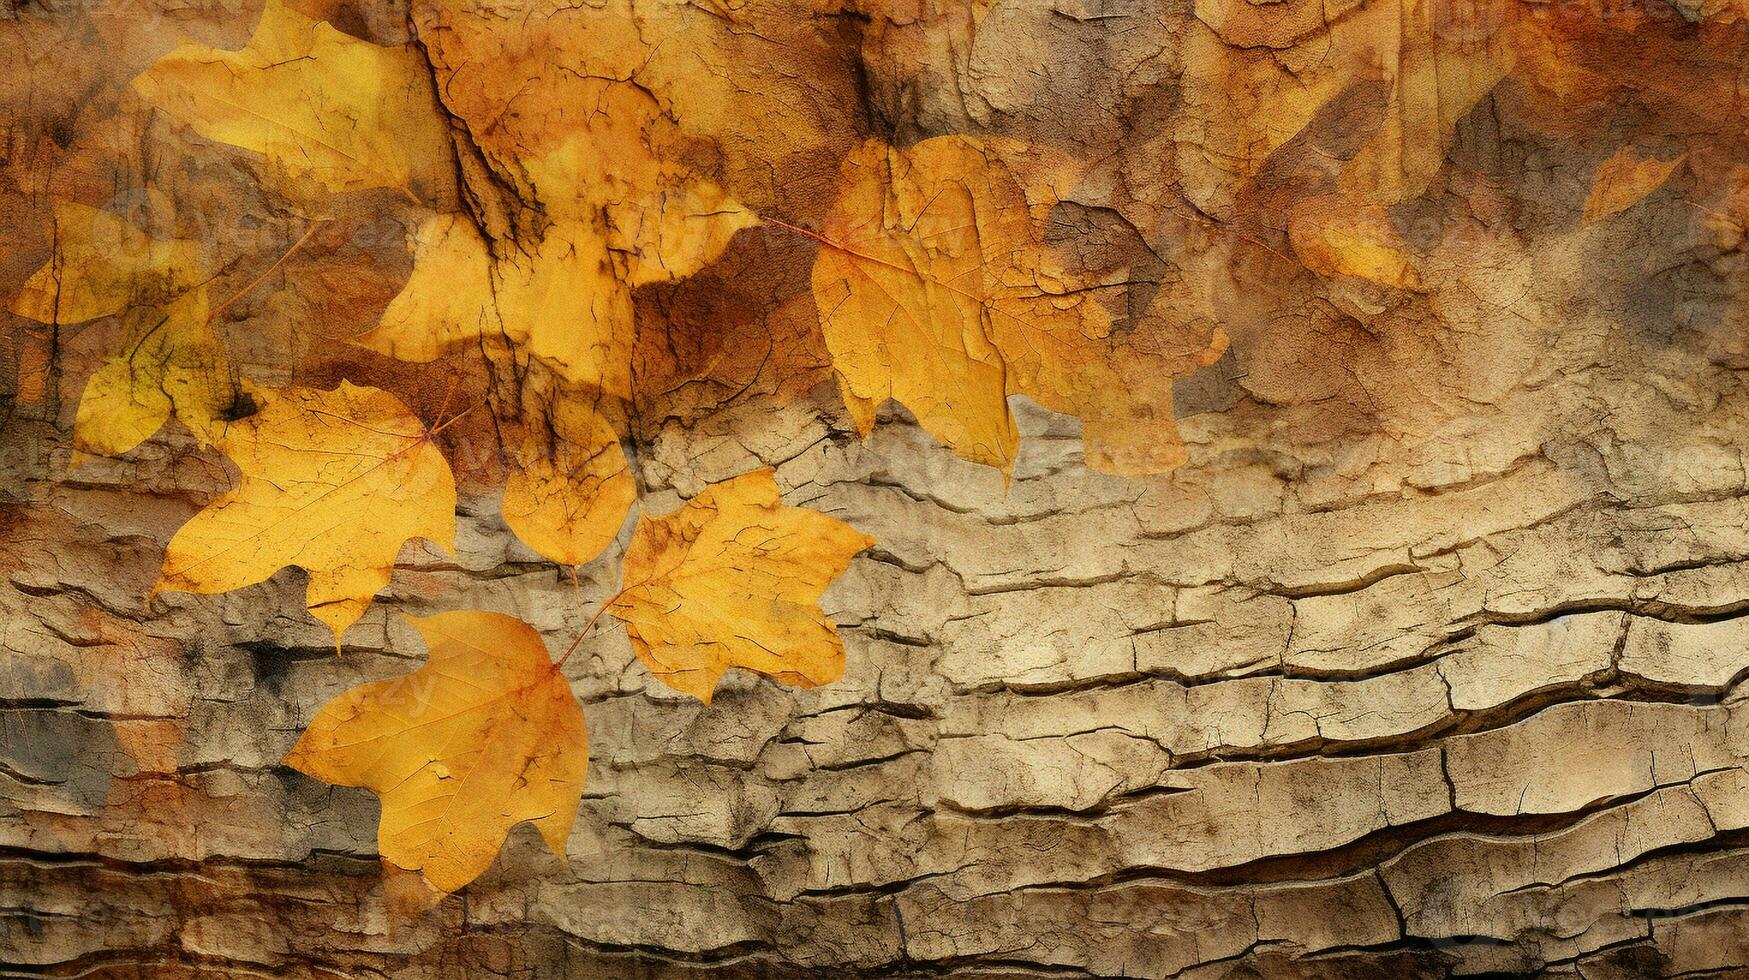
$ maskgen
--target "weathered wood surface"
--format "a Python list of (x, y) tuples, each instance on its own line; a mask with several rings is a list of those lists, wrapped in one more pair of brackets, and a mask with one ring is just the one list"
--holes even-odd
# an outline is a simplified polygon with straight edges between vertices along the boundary
[[(520, 831), (493, 874), (421, 924), (390, 934), (373, 861), (374, 801), (365, 791), (329, 789), (275, 764), (322, 701), (359, 680), (402, 672), (418, 648), (392, 614), (465, 602), (528, 616), (560, 644), (583, 616), (556, 571), (522, 555), (485, 505), (472, 512), (458, 563), (408, 549), (406, 587), (335, 655), (299, 608), (296, 572), (231, 597), (143, 600), (163, 537), (194, 503), (151, 464), (28, 484), (31, 502), (9, 508), (4, 687), (6, 959), (55, 970), (179, 963), (192, 970), (609, 973), (737, 967), (751, 976), (812, 968), (1143, 976), (1556, 969), (1596, 976), (1694, 972), (1742, 963), (1749, 788), (1738, 681), (1749, 656), (1742, 560), (1749, 523), (1736, 464), (1696, 472), (1689, 492), (1638, 491), (1606, 480), (1610, 457), (1536, 447), (1505, 469), (1445, 486), (1299, 506), (1278, 478), (1250, 472), (1263, 507), (1224, 514), (1214, 495), (1087, 476), (1041, 415), (1012, 491), (896, 423), (862, 447), (797, 415), (780, 473), (795, 496), (877, 532), (884, 544), (828, 596), (851, 650), (845, 682), (805, 693), (738, 676), (708, 709), (650, 685), (618, 632), (591, 641), (568, 669), (588, 711), (594, 767), (567, 869)], [(1669, 430), (1699, 455), (1718, 433), (1696, 426)], [(1238, 475), (1224, 467), (1185, 477), (1217, 483)]]
[[(1437, 302), (1303, 275), (1249, 305), (1236, 266), (1228, 358), (1177, 387), (1191, 463), (1171, 476), (1131, 481), (1088, 472), (1074, 421), (1022, 405), (1023, 451), (1013, 480), (956, 459), (894, 409), (865, 444), (855, 437), (826, 375), (789, 402), (744, 351), (747, 392), (726, 383), (709, 413), (652, 410), (638, 421), (639, 478), (657, 508), (761, 464), (774, 465), (788, 501), (828, 512), (881, 539), (826, 596), (850, 653), (844, 681), (806, 692), (735, 673), (708, 708), (651, 682), (617, 629), (592, 637), (564, 668), (587, 711), (593, 766), (567, 865), (520, 827), (490, 874), (415, 924), (392, 930), (374, 852), (375, 798), (311, 781), (277, 764), (317, 707), (352, 684), (407, 671), (421, 649), (396, 613), (489, 608), (524, 616), (560, 648), (614, 586), (612, 561), (584, 569), (581, 604), (566, 577), (514, 542), (488, 493), (465, 498), (459, 556), (409, 545), (392, 589), (338, 651), (302, 607), (300, 572), (227, 596), (147, 595), (171, 532), (225, 483), (224, 465), (173, 429), (126, 459), (67, 468), (77, 377), (25, 391), (30, 338), (16, 330), (0, 469), (0, 956), (18, 974), (133, 976), (844, 976), (1422, 977), (1489, 972), (1613, 978), (1749, 973), (1749, 721), (1740, 685), (1749, 657), (1749, 468), (1742, 254), (1694, 230), (1686, 203), (1665, 194), (1620, 220), (1582, 228), (1576, 215), (1597, 155), (1497, 165), (1517, 194), (1505, 218), (1456, 177), (1438, 206), (1514, 241), (1439, 260), (1475, 270)], [(989, 125), (1051, 100), (973, 69), (1044, 84), (998, 55), (860, 48), (853, 17), (829, 42), (866, 61), (862, 108), (875, 123), (926, 131)], [(1024, 7), (1072, 40), (1055, 69), (1104, 40), (1112, 67), (1156, 72), (1103, 17), (1152, 17), (1148, 3)], [(1478, 118), (1450, 152), (1464, 174), (1536, 141)], [(238, 309), (263, 372), (277, 364), (274, 300)], [(1154, 110), (1081, 87), (1051, 97), (1086, 99), (1140, 132)], [(791, 297), (806, 305), (807, 247), (777, 244)], [(29, 14), (50, 35), (83, 14)], [(406, 269), (397, 236), (381, 246), (386, 267)], [(765, 310), (772, 337), (794, 317)]]

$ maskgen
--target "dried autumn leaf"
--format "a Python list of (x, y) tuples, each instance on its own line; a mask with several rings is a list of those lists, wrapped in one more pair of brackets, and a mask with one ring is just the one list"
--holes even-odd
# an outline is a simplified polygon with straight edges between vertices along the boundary
[(615, 539), (637, 497), (637, 488), (615, 430), (606, 417), (581, 392), (560, 390), (551, 398), (537, 424), (524, 425), (518, 465), (506, 480), (503, 507), (504, 520), (521, 541), (543, 557), (564, 565), (581, 565), (593, 560)]
[(1174, 143), (1175, 180), (1160, 185), (1178, 188), (1200, 211), (1226, 221), (1237, 216), (1237, 200), (1266, 169), (1305, 168), (1308, 180), (1328, 181), (1332, 151), (1314, 149), (1320, 136), (1341, 140), (1347, 151), (1339, 155), (1338, 190), (1353, 202), (1388, 206), (1421, 193), (1443, 165), (1459, 121), (1511, 71), (1517, 59), (1518, 5), (1502, 0), (1413, 5), (1348, 4), (1337, 14), (1315, 3), (1260, 4), (1239, 0), (1198, 0), (1182, 43), (1183, 90)]
[(12, 312), (43, 323), (77, 323), (121, 313), (133, 307), (166, 303), (200, 283), (207, 276), (207, 262), (198, 242), (155, 239), (112, 213), (80, 204), (58, 200), (55, 204), (55, 250), (52, 259), (29, 277), (12, 303)]
[(471, 134), (498, 181), (539, 206), (540, 222), (514, 222), (489, 206), (480, 207), (485, 230), (458, 214), (426, 220), (416, 238), (414, 274), (379, 326), (359, 342), (397, 358), (425, 361), (482, 335), (498, 335), (554, 365), (567, 381), (628, 399), (633, 321), (632, 288), (689, 277), (722, 253), (736, 232), (758, 220), (718, 183), (683, 161), (697, 157), (695, 141), (679, 132), (671, 111), (635, 76), (651, 49), (643, 34), (645, 12), (667, 15), (664, 4), (611, 4), (599, 7), (541, 3), (536, 17), (505, 18), (496, 10), (457, 4), (423, 4), (414, 13), (444, 87), (445, 106), (471, 125)]
[(708, 703), (719, 679), (731, 666), (754, 670), (789, 684), (812, 688), (840, 678), (845, 663), (842, 641), (817, 604), (825, 589), (873, 539), (822, 513), (783, 505), (771, 470), (760, 470), (708, 488), (671, 515), (640, 518), (624, 559), (624, 589), (606, 608), (624, 622), (638, 657), (663, 683)]
[[(852, 73), (841, 71), (843, 62), (820, 18), (806, 16), (803, 4), (786, 4), (780, 17), (769, 17), (755, 0), (603, 0), (586, 4), (551, 0), (533, 0), (529, 17), (507, 19), (488, 5), (423, 0), (414, 6), (416, 24), (440, 78), (444, 76), (446, 101), (480, 138), (486, 155), (502, 160), (538, 156), (581, 131), (611, 165), (609, 175), (641, 187), (661, 186), (669, 199), (708, 179), (750, 207), (768, 207), (815, 174), (821, 161), (852, 140), (858, 122), (842, 108), (856, 99)], [(635, 203), (639, 196), (613, 194), (599, 199)]]
[(181, 45), (134, 80), (134, 89), (148, 103), (187, 124), (205, 138), (262, 154), (294, 197), (380, 187), (397, 189), (413, 199), (440, 194), (453, 175), (446, 126), (418, 55), (411, 49), (378, 46), (352, 37), (290, 9), (279, 0), (268, 0), (251, 41), (242, 50), (228, 51), (191, 43)]
[(530, 820), (556, 855), (563, 857), (588, 770), (587, 734), (582, 709), (533, 628), (507, 615), (468, 611), (409, 618), (428, 646), (427, 662), (409, 675), (355, 687), (323, 707), (284, 761), (301, 772), (333, 784), (369, 788), (382, 799), (378, 844), (384, 862), (420, 875), (428, 886), (444, 894), (461, 888), (488, 869), (514, 825)]
[(1025, 262), (1038, 241), (1034, 218), (1018, 185), (989, 163), (980, 144), (960, 137), (940, 137), (900, 151), (873, 140), (862, 145), (841, 166), (839, 196), (825, 218), (811, 282), (846, 406), (865, 436), (872, 428), (877, 407), (889, 398), (903, 403), (926, 429), (964, 458), (1010, 470), (1019, 437), (1006, 402), (1008, 386), (1004, 360), (989, 338), (988, 319), (1002, 315), (1075, 317), (1013, 290), (1009, 283), (1026, 278)]
[(196, 289), (166, 307), (147, 307), (130, 312), (128, 337), (122, 348), (104, 360), (90, 377), (79, 402), (74, 429), (74, 447), (80, 453), (104, 456), (123, 455), (157, 432), (174, 413), (202, 443), (210, 443), (220, 436), (219, 421), (235, 400), (236, 393), (228, 370), (226, 353), (209, 327), (207, 298), (204, 289)]
[(1163, 472), (1182, 463), (1186, 454), (1172, 418), (1171, 381), (1209, 363), (1225, 349), (1225, 339), (1207, 323), (1148, 315), (1120, 324), (1092, 294), (1100, 285), (1067, 268), (1042, 241), (1051, 200), (1032, 202), (995, 147), (963, 136), (932, 138), (902, 150), (869, 141), (843, 164), (838, 197), (825, 219), (812, 279), (823, 331), (850, 415), (865, 435), (872, 427), (877, 407), (889, 397), (909, 407), (921, 425), (964, 458), (1011, 470), (1018, 440), (1006, 396), (1024, 393), (1052, 410), (1082, 416), (1087, 465), (1123, 475)]
[(655, 77), (651, 67), (666, 46), (693, 51), (716, 35), (690, 32), (687, 25), (706, 20), (695, 5), (667, 0), (619, 0), (590, 4), (535, 0), (527, 17), (509, 18), (487, 4), (423, 3), (415, 5), (414, 16), (444, 86), (445, 104), (469, 126), (482, 152), (509, 183), (527, 184), (546, 215), (556, 221), (607, 221), (601, 230), (616, 238), (613, 248), (645, 246), (657, 237), (637, 232), (647, 218), (690, 198), (696, 206), (681, 205), (699, 225), (714, 224), (724, 242), (735, 226), (747, 226), (749, 217), (701, 167), (712, 155), (709, 145), (686, 131), (689, 113), (679, 108), (690, 90), (710, 94), (723, 87), (715, 77)]
[(1297, 203), (1290, 213), (1288, 232), (1295, 253), (1310, 270), (1325, 276), (1343, 275), (1357, 277), (1397, 289), (1417, 289), (1421, 281), (1414, 266), (1410, 249), (1384, 207), (1350, 201), (1336, 196), (1308, 198)]
[(690, 276), (723, 253), (736, 231), (758, 225), (758, 218), (713, 182), (695, 181), (673, 192), (660, 191), (626, 206), (607, 206), (610, 248), (624, 257), (624, 280), (632, 287), (674, 281)]
[(502, 242), (495, 249), (465, 215), (441, 214), (425, 219), (415, 235), (413, 273), (376, 328), (354, 342), (405, 361), (426, 362), (483, 335), (500, 335), (555, 367), (566, 380), (624, 399), (631, 397), (630, 366), (634, 329), (631, 288), (690, 276), (721, 253), (735, 232), (758, 221), (713, 182), (660, 179), (668, 172), (652, 164), (641, 175), (649, 184), (627, 183), (640, 177), (639, 168), (611, 158), (615, 146), (576, 140), (524, 168), (560, 219), (547, 227), (539, 243)]
[(112, 213), (74, 202), (55, 202), (55, 256), (28, 279), (12, 303), (15, 313), (47, 323), (74, 323), (127, 313), (127, 329), (122, 347), (101, 363), (87, 381), (75, 419), (74, 448), (80, 454), (111, 456), (124, 454), (158, 431), (174, 412), (204, 443), (212, 440), (211, 424), (235, 398), (223, 349), (207, 324), (208, 302), (203, 284), (209, 265), (198, 242), (154, 239)]
[(250, 391), (260, 406), (255, 415), (230, 423), (216, 445), (241, 471), (241, 483), (196, 514), (172, 537), (155, 590), (216, 594), (264, 581), (284, 566), (298, 565), (308, 572), (308, 607), (339, 638), (390, 580), (397, 554), (406, 540), (419, 536), (454, 551), (456, 489), (447, 464), (420, 422), (394, 395), (344, 382), (332, 392), (295, 387)]
[(1173, 384), (1175, 380), (1216, 362), (1228, 347), (1228, 336), (1210, 321), (1170, 316), (1158, 301), (1132, 323), (1099, 336), (1042, 334), (1026, 329), (1030, 324), (996, 321), (993, 333), (1009, 364), (1011, 389), (1035, 398), (1044, 407), (1081, 418), (1084, 460), (1090, 469), (1122, 476), (1139, 476), (1167, 472), (1185, 463), (1189, 455), (1175, 421)]
[(428, 363), (454, 347), (498, 335), (548, 362), (565, 380), (623, 398), (631, 397), (631, 294), (615, 276), (601, 238), (579, 224), (554, 224), (531, 252), (509, 247), (503, 256), (494, 255), (474, 224), (462, 214), (442, 214), (423, 220), (415, 238), (415, 265), (408, 283), (390, 304), (376, 328), (354, 339), (355, 343), (402, 360)]
[(1599, 166), (1584, 205), (1583, 220), (1585, 224), (1593, 224), (1626, 210), (1660, 188), (1686, 158), (1684, 154), (1666, 161), (1642, 155), (1632, 147), (1623, 147)]
[[(598, 82), (582, 95), (583, 105), (595, 108), (584, 116), (588, 127), (544, 155), (522, 162), (537, 195), (560, 221), (579, 222), (598, 230), (609, 250), (622, 261), (620, 276), (632, 286), (678, 279), (693, 274), (721, 253), (737, 230), (758, 224), (758, 219), (717, 184), (660, 155), (666, 147), (652, 143), (650, 133), (661, 126), (660, 109), (648, 94), (630, 84)], [(560, 123), (560, 132), (573, 124)]]

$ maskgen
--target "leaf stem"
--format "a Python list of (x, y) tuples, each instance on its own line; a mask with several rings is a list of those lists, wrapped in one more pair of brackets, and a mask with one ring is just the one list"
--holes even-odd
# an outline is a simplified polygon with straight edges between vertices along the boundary
[(449, 379), (445, 394), (434, 417), (441, 420), (446, 412), (458, 384), (459, 380), (456, 376), (452, 375)]
[(772, 216), (760, 215), (760, 220), (766, 223), (792, 232), (820, 243), (835, 247), (841, 247), (817, 233), (805, 228)]
[(428, 438), (434, 437), (442, 432), (471, 413), (481, 405), (477, 402), (448, 419), (440, 423), (426, 434)]
[(206, 319), (208, 324), (214, 323), (224, 311), (258, 286), (313, 237), (314, 233), (328, 223), (326, 220), (314, 222), (297, 241), (273, 263), (252, 280), (211, 311)]
[(554, 664), (554, 671), (560, 670), (601, 617), (628, 589), (623, 588), (606, 600), (603, 604), (589, 619), (563, 654)]

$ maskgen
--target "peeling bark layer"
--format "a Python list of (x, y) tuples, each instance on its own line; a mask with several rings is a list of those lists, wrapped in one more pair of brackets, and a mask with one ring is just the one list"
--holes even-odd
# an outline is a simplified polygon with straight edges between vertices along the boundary
[[(1012, 492), (895, 422), (862, 447), (799, 413), (780, 474), (815, 506), (885, 532), (886, 548), (829, 595), (852, 656), (841, 684), (801, 693), (738, 675), (707, 709), (650, 683), (618, 633), (589, 641), (572, 678), (587, 707), (594, 764), (568, 869), (520, 830), (493, 872), (427, 921), (390, 933), (374, 853), (375, 802), (364, 791), (327, 788), (276, 765), (311, 712), (346, 685), (403, 671), (417, 643), (387, 609), (334, 656), (320, 627), (298, 616), (296, 572), (232, 598), (166, 597), (147, 615), (137, 598), (155, 571), (154, 536), (189, 507), (170, 484), (145, 500), (128, 484), (43, 482), (11, 513), (7, 548), (28, 558), (12, 575), (6, 611), (7, 959), (30, 969), (381, 971), (394, 975), (862, 971), (1097, 975), (1439, 975), (1485, 969), (1669, 976), (1739, 964), (1749, 797), (1736, 687), (1744, 664), (1741, 481), (1733, 467), (1706, 493), (1612, 497), (1600, 471), (1535, 458), (1454, 486), (1261, 513), (1180, 520), (1121, 481), (1086, 478), (1058, 421), (1026, 413), (1033, 451)], [(458, 565), (408, 553), (393, 607), (422, 611), (455, 594), (541, 623), (555, 647), (581, 623), (565, 580), (524, 558), (489, 511), (472, 515)]]
[[(867, 137), (902, 145), (953, 132), (1017, 140), (1081, 160), (1077, 185), (1051, 210), (1051, 244), (1122, 280), (1121, 316), (1219, 325), (1232, 342), (1222, 359), (1170, 385), (1188, 462), (1170, 474), (1120, 479), (1086, 467), (1080, 422), (1014, 398), (1020, 436), (1013, 478), (957, 457), (892, 403), (862, 440), (836, 389), (808, 283), (815, 244), (772, 227), (744, 230), (696, 277), (639, 287), (627, 447), (647, 511), (661, 512), (716, 482), (771, 465), (788, 503), (823, 511), (878, 539), (825, 596), (849, 653), (843, 681), (804, 691), (732, 671), (707, 707), (651, 680), (620, 629), (591, 634), (563, 669), (587, 714), (591, 771), (564, 863), (522, 825), (485, 878), (399, 928), (376, 856), (376, 798), (302, 777), (279, 762), (320, 705), (355, 684), (408, 672), (423, 650), (401, 614), (486, 609), (524, 618), (560, 651), (616, 587), (618, 544), (572, 579), (516, 541), (495, 493), (508, 463), (484, 411), (444, 435), (463, 493), (457, 555), (407, 545), (390, 586), (341, 645), (303, 610), (303, 572), (223, 595), (149, 594), (173, 531), (229, 484), (225, 462), (175, 424), (124, 457), (69, 464), (80, 389), (116, 326), (41, 326), (7, 314), (0, 449), (0, 963), (21, 976), (841, 976), (1438, 977), (1487, 973), (1603, 978), (1749, 974), (1749, 486), (1744, 243), (1749, 29), (1723, 5), (1541, 11), (1484, 3), (1464, 13), (1380, 4), (699, 1), (671, 58), (722, 90), (650, 95), (681, 114), (675, 152), (762, 214), (810, 223), (827, 211), (840, 159)], [(253, 15), (193, 9), (123, 27), (114, 9), (48, 6), (0, 24), (11, 72), (0, 283), (9, 295), (52, 253), (49, 197), (169, 194), (248, 281), (297, 234), (236, 158), (110, 123), (128, 81), (188, 30), (237, 47)], [(232, 356), (250, 377), (313, 384), (349, 378), (397, 390), (428, 420), (457, 371), (497, 406), (527, 380), (514, 360), (408, 367), (337, 342), (374, 324), (408, 275), (407, 217), (364, 198), (347, 206), (220, 324)], [(520, 243), (543, 219), (478, 106), (448, 87), (470, 64), (453, 4), (305, 3), (308, 12), (381, 44), (417, 41), (453, 135), (458, 208), (502, 244)], [(1597, 174), (1652, 172), (1669, 183), (1599, 194)], [(161, 149), (117, 163), (91, 147), (150, 138)], [(1603, 166), (1623, 147), (1678, 167)]]

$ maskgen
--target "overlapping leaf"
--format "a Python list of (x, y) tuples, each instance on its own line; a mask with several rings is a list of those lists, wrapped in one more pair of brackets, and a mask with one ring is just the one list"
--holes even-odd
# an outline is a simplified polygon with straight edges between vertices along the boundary
[(812, 285), (844, 399), (858, 427), (867, 434), (880, 404), (891, 397), (911, 410), (923, 426), (964, 458), (1010, 470), (1019, 442), (1006, 396), (1025, 393), (1054, 410), (1083, 416), (1087, 464), (1110, 473), (1135, 474), (1165, 471), (1184, 461), (1184, 450), (1172, 419), (1171, 381), (1219, 357), (1226, 339), (1207, 325), (1148, 317), (1132, 324), (1117, 324), (1087, 283), (1067, 269), (1043, 242), (1044, 220), (1052, 201), (1031, 202), (996, 147), (966, 137), (936, 137), (902, 150), (869, 141), (845, 160), (837, 199), (824, 221)]
[(233, 52), (190, 43), (177, 48), (136, 79), (133, 87), (148, 103), (189, 125), (205, 138), (262, 154), (270, 177), (290, 196), (319, 204), (323, 194), (371, 188), (392, 188), (413, 199), (445, 196), (453, 174), (445, 126), (432, 91), (430, 78), (412, 49), (378, 46), (352, 37), (286, 7), (281, 0), (268, 0), (249, 45)]
[[(546, 360), (570, 382), (593, 386), (614, 397), (629, 399), (631, 350), (634, 329), (631, 288), (689, 276), (721, 253), (736, 230), (756, 224), (754, 216), (709, 181), (675, 186), (660, 182), (643, 187), (625, 185), (639, 170), (604, 160), (615, 148), (578, 139), (525, 167), (555, 204), (551, 213), (570, 215), (545, 227), (538, 242), (487, 242), (473, 223), (457, 213), (426, 218), (416, 235), (413, 274), (376, 329), (356, 339), (360, 344), (405, 360), (428, 361), (461, 344), (497, 335)], [(654, 168), (643, 175), (654, 180), (665, 172)]]
[(1028, 258), (1036, 252), (1036, 221), (1017, 185), (989, 162), (977, 144), (961, 138), (937, 138), (902, 152), (876, 142), (864, 143), (842, 166), (839, 195), (821, 230), (825, 240), (813, 269), (813, 287), (845, 402), (862, 433), (871, 431), (878, 406), (891, 397), (907, 406), (925, 428), (965, 458), (1010, 469), (1019, 437), (1006, 404), (1008, 381), (1003, 358), (991, 340), (988, 320), (998, 316), (1048, 317), (1070, 331), (1080, 331), (1080, 304), (1061, 310), (1026, 283)]
[(631, 295), (616, 277), (602, 239), (586, 227), (575, 223), (553, 225), (530, 251), (522, 251), (509, 242), (505, 254), (496, 257), (472, 221), (456, 213), (426, 218), (416, 235), (414, 269), (407, 285), (388, 307), (378, 327), (354, 340), (361, 345), (404, 360), (426, 362), (463, 343), (478, 343), (481, 336), (499, 336), (547, 362), (567, 380), (622, 398), (630, 397)]
[(527, 385), (518, 394), (524, 413), (504, 428), (517, 464), (506, 480), (502, 516), (515, 535), (538, 554), (560, 564), (576, 566), (592, 561), (616, 538), (637, 497), (637, 488), (615, 429), (589, 392), (572, 389), (549, 391)]
[[(642, 42), (633, 16), (600, 16), (591, 31), (569, 31), (563, 43), (528, 59), (530, 38), (556, 42), (541, 21), (482, 19), (463, 7), (441, 6), (422, 10), (436, 53), (468, 56), (446, 80), (442, 96), (467, 119), (493, 118), (471, 134), (489, 164), (541, 206), (539, 219), (484, 227), (458, 212), (424, 218), (415, 235), (413, 273), (376, 328), (356, 339), (362, 345), (400, 359), (427, 362), (463, 344), (503, 344), (541, 360), (587, 401), (631, 399), (632, 288), (687, 276), (722, 252), (734, 232), (757, 222), (716, 183), (676, 160), (689, 146), (650, 91), (630, 78)], [(441, 119), (420, 54), (360, 41), (270, 1), (248, 46), (234, 53), (185, 44), (139, 77), (134, 86), (145, 99), (210, 138), (261, 153), (285, 190), (321, 208), (320, 194), (376, 187), (396, 188), (417, 199), (433, 199), (452, 171)], [(563, 435), (506, 489), (506, 519), (530, 545), (555, 560), (574, 562), (599, 552), (628, 505), (631, 486), (615, 436), (601, 415), (566, 411)], [(566, 434), (582, 436), (582, 449), (560, 448)], [(465, 32), (447, 30), (449, 21), (468, 24)]]
[(356, 687), (330, 702), (316, 716), (284, 762), (305, 773), (333, 784), (370, 788), (383, 802), (378, 837), (382, 858), (398, 868), (419, 873), (432, 890), (451, 893), (488, 869), (514, 824), (530, 820), (554, 853), (563, 858), (588, 769), (587, 734), (582, 710), (533, 629), (518, 619), (489, 612), (451, 612), (411, 620), (427, 644), (427, 663), (409, 675)]
[[(453, 66), (443, 98), (463, 120), (492, 120), (472, 133), (488, 165), (540, 207), (540, 221), (483, 225), (460, 213), (427, 217), (416, 234), (413, 273), (376, 328), (355, 339), (363, 346), (400, 359), (425, 362), (463, 345), (504, 346), (539, 359), (582, 405), (613, 408), (606, 412), (551, 403), (543, 453), (540, 432), (506, 417), (524, 469), (506, 484), (505, 520), (526, 544), (555, 561), (574, 565), (597, 555), (616, 532), (635, 491), (610, 419), (621, 414), (614, 405), (632, 399), (633, 288), (690, 276), (721, 253), (735, 232), (757, 221), (718, 184), (678, 161), (688, 144), (651, 92), (632, 78), (644, 42), (629, 11), (583, 11), (555, 8), (539, 19), (508, 21), (460, 6), (436, 5), (419, 10), (434, 59)], [(494, 406), (531, 400), (520, 394), (496, 397)], [(560, 30), (580, 17), (589, 18), (590, 29)]]
[(39, 322), (70, 324), (116, 315), (135, 307), (166, 304), (202, 284), (209, 274), (209, 262), (198, 242), (155, 239), (113, 213), (73, 202), (55, 202), (54, 256), (26, 280), (12, 303), (13, 312)]
[(126, 338), (121, 348), (104, 360), (89, 378), (79, 403), (74, 426), (74, 447), (81, 453), (112, 457), (126, 453), (157, 432), (173, 414), (204, 444), (220, 438), (224, 416), (236, 399), (225, 352), (208, 325), (208, 306), (205, 290), (194, 290), (164, 307), (144, 307), (128, 313)]
[(126, 314), (123, 344), (100, 364), (87, 381), (75, 418), (74, 447), (81, 454), (113, 456), (128, 452), (155, 433), (175, 414), (204, 443), (216, 438), (215, 423), (235, 398), (224, 351), (209, 327), (206, 285), (210, 262), (197, 242), (154, 239), (112, 213), (71, 202), (55, 203), (55, 256), (27, 280), (13, 302), (13, 311), (44, 323), (72, 323)]
[(760, 470), (708, 488), (670, 516), (640, 518), (624, 561), (624, 589), (607, 607), (626, 627), (636, 654), (657, 677), (671, 687), (709, 702), (720, 678), (733, 666), (754, 670), (790, 684), (809, 688), (837, 680), (845, 669), (842, 641), (817, 604), (825, 589), (873, 539), (822, 513), (783, 505), (771, 470)]
[[(716, 182), (679, 161), (690, 145), (649, 90), (634, 80), (638, 53), (646, 47), (629, 12), (577, 10), (556, 6), (540, 18), (509, 20), (460, 6), (440, 5), (421, 11), (434, 38), (433, 55), (455, 66), (444, 96), (462, 119), (491, 121), (474, 133), (489, 164), (539, 204), (545, 223), (482, 231), (457, 214), (430, 218), (419, 231), (413, 276), (378, 328), (360, 342), (394, 356), (422, 361), (482, 335), (498, 334), (551, 362), (569, 382), (592, 386), (615, 398), (628, 398), (633, 323), (630, 289), (689, 276), (719, 255), (736, 231), (758, 222)], [(464, 284), (455, 297), (450, 283)]]
[(1420, 7), (1380, 4), (1346, 7), (1339, 18), (1313, 3), (1254, 4), (1239, 0), (1202, 0), (1182, 47), (1184, 89), (1174, 161), (1186, 197), (1206, 214), (1232, 218), (1238, 198), (1256, 176), (1298, 137), (1319, 137), (1326, 122), (1345, 148), (1334, 162), (1331, 152), (1310, 155), (1306, 167), (1336, 167), (1338, 189), (1349, 201), (1389, 205), (1420, 193), (1442, 165), (1459, 120), (1511, 70), (1519, 49), (1514, 42), (1518, 10), (1507, 0)]
[(1583, 218), (1587, 224), (1598, 222), (1630, 208), (1665, 184), (1683, 161), (1682, 155), (1666, 159), (1638, 154), (1632, 147), (1625, 147), (1600, 164), (1584, 205)]
[(513, 467), (505, 485), (504, 516), (512, 531), (535, 552), (560, 564), (579, 565), (594, 559), (615, 537), (637, 492), (610, 415), (603, 411), (631, 396), (631, 331), (605, 328), (631, 319), (630, 309), (608, 310), (608, 304), (629, 305), (629, 294), (614, 277), (605, 255), (585, 251), (600, 242), (587, 234), (574, 240), (563, 237), (578, 225), (552, 226), (542, 247), (533, 256), (514, 251), (502, 260), (493, 259), (475, 225), (462, 215), (441, 215), (427, 220), (420, 231), (413, 277), (388, 308), (380, 325), (354, 342), (404, 360), (430, 361), (455, 344), (479, 340), (481, 330), (511, 343), (510, 352), (487, 343), (488, 360), (518, 362), (517, 350), (533, 355), (535, 361), (515, 369), (490, 399), (501, 441)]
[(376, 592), (389, 583), (397, 554), (408, 539), (419, 537), (454, 550), (456, 490), (448, 465), (421, 424), (394, 395), (344, 382), (332, 392), (294, 387), (250, 392), (260, 410), (229, 425), (216, 445), (241, 471), (240, 484), (202, 509), (172, 537), (155, 591), (221, 593), (263, 581), (288, 564), (308, 572), (308, 609), (338, 637), (365, 612)]

